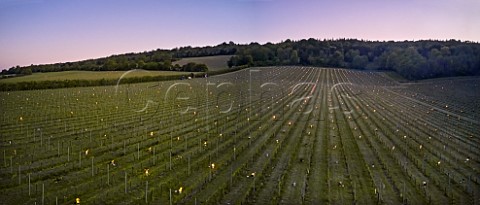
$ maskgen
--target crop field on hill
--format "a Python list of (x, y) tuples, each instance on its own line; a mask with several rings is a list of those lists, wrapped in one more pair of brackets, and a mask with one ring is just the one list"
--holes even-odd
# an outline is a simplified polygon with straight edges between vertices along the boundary
[(0, 92), (0, 201), (7, 204), (70, 204), (80, 202), (86, 204), (365, 204), (480, 204), (480, 77), (439, 79), (409, 83), (399, 83), (381, 73), (338, 69), (303, 67), (260, 67), (201, 79), (170, 81), (113, 86), (6, 92)]
[[(115, 79), (119, 79), (126, 71), (63, 71), (61, 72), (35, 73), (31, 75), (9, 78), (0, 80), (1, 83), (12, 83), (32, 81), (44, 81), (67, 80), (86, 80)], [(167, 76), (174, 75), (183, 75), (188, 76), (191, 72), (166, 71), (155, 71), (139, 70), (136, 72), (132, 72), (128, 74), (128, 77), (133, 77), (156, 76), (163, 75)]]
[(171, 62), (173, 63), (171, 64), (178, 64), (182, 66), (188, 63), (193, 62), (199, 64), (205, 64), (209, 67), (209, 71), (216, 71), (221, 70), (228, 69), (227, 61), (233, 56), (231, 55), (219, 55), (217, 56), (196, 57), (183, 58), (178, 61)]

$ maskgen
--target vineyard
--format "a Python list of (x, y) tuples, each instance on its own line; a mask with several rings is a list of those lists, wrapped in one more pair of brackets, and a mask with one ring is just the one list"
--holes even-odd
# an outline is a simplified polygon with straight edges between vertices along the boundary
[(26, 91), (1, 92), (0, 145), (0, 203), (11, 204), (307, 204), (480, 204), (480, 77), (449, 78), (408, 83), (399, 83), (383, 73), (327, 68), (299, 67), (258, 67), (206, 78), (108, 86)]

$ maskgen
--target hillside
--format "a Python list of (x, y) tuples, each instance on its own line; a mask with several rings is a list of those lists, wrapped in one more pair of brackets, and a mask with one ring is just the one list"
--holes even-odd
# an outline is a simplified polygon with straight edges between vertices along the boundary
[(204, 64), (208, 66), (209, 71), (216, 71), (226, 69), (228, 69), (228, 66), (227, 61), (233, 56), (231, 55), (220, 55), (216, 56), (212, 56), (198, 57), (183, 58), (177, 61), (173, 62), (174, 64), (178, 64), (181, 66), (188, 64), (186, 63), (191, 63), (191, 62), (199, 64)]
[[(31, 75), (2, 79), (1, 78), (0, 83), (8, 83), (29, 82), (52, 81), (75, 80), (101, 80), (99, 79), (114, 80), (119, 79), (126, 71), (63, 71), (61, 72), (38, 73), (34, 73)], [(130, 73), (124, 77), (131, 78), (135, 77), (158, 76), (166, 76), (185, 75), (189, 75), (190, 72), (161, 71), (154, 71), (138, 70), (138, 71)]]
[(34, 204), (41, 201), (45, 204), (75, 204), (78, 199), (83, 204), (425, 204), (479, 204), (480, 177), (480, 108), (479, 77), (449, 78), (402, 84), (392, 80), (381, 72), (299, 66), (273, 66), (247, 69), (209, 77), (209, 83), (199, 78), (181, 82), (169, 81), (142, 83), (129, 85), (1, 92), (0, 142), (3, 152), (0, 156), (0, 203), (5, 204)]
[[(367, 41), (354, 39), (320, 40), (311, 38), (298, 41), (286, 40), (279, 43), (267, 43), (262, 45), (258, 43), (243, 44), (223, 43), (216, 46), (196, 47), (184, 47), (167, 50), (160, 49), (138, 53), (130, 53), (95, 59), (73, 62), (60, 63), (44, 65), (34, 65), (23, 67), (15, 67), (2, 71), (3, 75), (12, 74), (28, 75), (32, 73), (79, 70), (90, 71), (125, 71), (134, 68), (150, 70), (201, 72), (226, 68), (223, 61), (228, 59), (227, 67), (244, 66), (268, 66), (291, 65), (342, 68), (361, 70), (383, 70), (394, 71), (406, 79), (415, 80), (444, 77), (480, 75), (480, 44), (473, 42), (465, 42), (454, 40), (443, 41), (433, 40), (409, 41), (396, 42), (392, 41)], [(219, 58), (223, 62), (216, 62)]]

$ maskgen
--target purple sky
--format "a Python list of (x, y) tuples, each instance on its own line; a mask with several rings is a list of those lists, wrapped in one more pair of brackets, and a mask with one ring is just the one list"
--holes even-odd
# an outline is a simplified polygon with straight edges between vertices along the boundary
[(336, 38), (353, 38), (375, 40), (459, 39), (480, 42), (480, 0), (474, 0), (201, 0), (10, 0), (0, 0), (0, 68), (9, 68), (16, 65), (24, 65), (74, 61), (107, 56), (115, 54), (153, 50), (159, 48), (171, 48), (191, 45), (193, 46), (215, 45), (225, 42), (247, 43), (254, 42), (264, 43), (269, 42), (275, 43), (287, 39), (297, 40), (307, 38), (327, 39)]

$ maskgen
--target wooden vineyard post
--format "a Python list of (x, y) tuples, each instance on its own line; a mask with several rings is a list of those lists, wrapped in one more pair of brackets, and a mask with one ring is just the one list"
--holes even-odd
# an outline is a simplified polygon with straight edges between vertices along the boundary
[(18, 183), (20, 186), (21, 182), (21, 168), (19, 164), (18, 166)]
[(94, 158), (92, 155), (91, 160), (91, 175), (93, 178), (94, 174)]
[[(450, 179), (450, 174), (449, 172), (447, 176), (448, 178), (448, 190), (450, 190), (450, 186), (451, 182), (450, 183), (451, 177)], [(448, 197), (448, 192), (447, 195)]]
[(107, 164), (107, 185), (110, 185), (109, 180), (109, 165), (111, 164)]
[(42, 205), (46, 204), (45, 203), (44, 197), (45, 199), (44, 195), (45, 196), (44, 192), (45, 194), (44, 189), (44, 183), (42, 183)]
[(29, 172), (28, 177), (28, 194), (30, 197), (31, 193), (31, 175)]
[(41, 148), (43, 145), (43, 133), (39, 127), (40, 131), (39, 129), (40, 132), (41, 142)]
[(146, 185), (145, 196), (145, 203), (148, 203), (148, 181), (146, 181)]
[(127, 184), (127, 171), (125, 171), (125, 193), (129, 192), (128, 191)]

